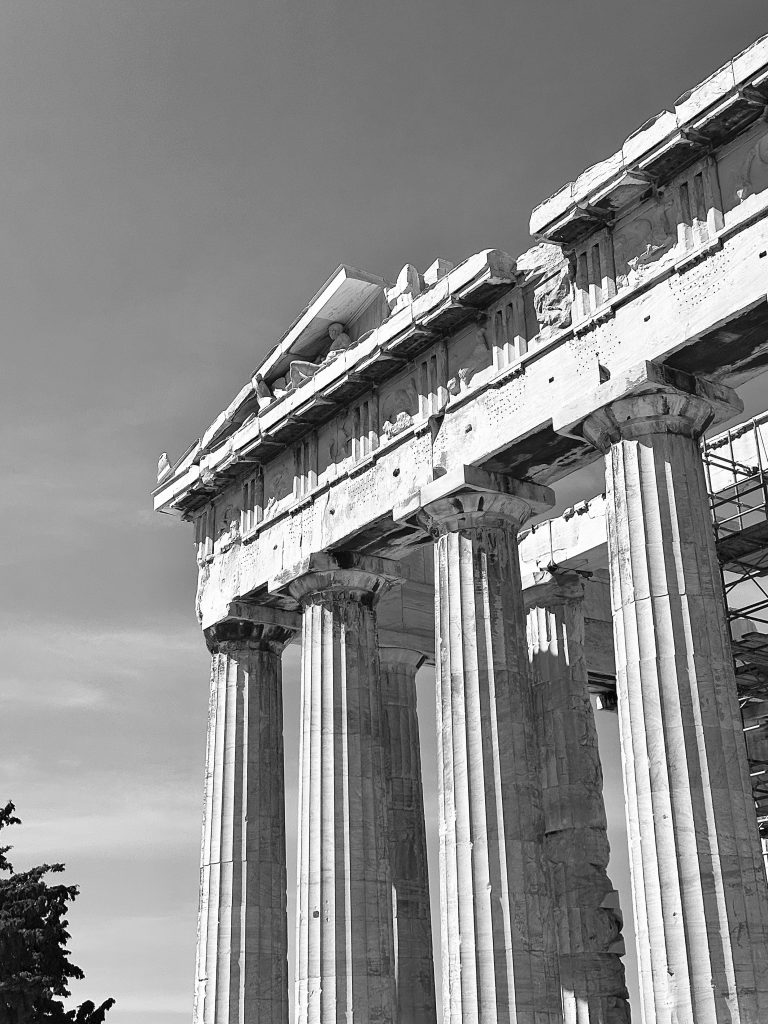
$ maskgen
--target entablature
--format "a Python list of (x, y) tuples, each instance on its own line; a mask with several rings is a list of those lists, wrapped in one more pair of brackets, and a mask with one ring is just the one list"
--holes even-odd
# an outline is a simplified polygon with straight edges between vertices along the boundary
[[(499, 250), (485, 250), (452, 269), (443, 268), (443, 275), (427, 290), (399, 303), (393, 295), (393, 313), (379, 326), (367, 332), (330, 362), (317, 365), (317, 369), (298, 387), (258, 400), (259, 389), (268, 386), (264, 374), (282, 369), (281, 360), (294, 353), (286, 342), (278, 346), (279, 357), (271, 353), (239, 396), (170, 472), (164, 471), (153, 494), (155, 509), (185, 514), (199, 508), (216, 489), (214, 481), (228, 478), (241, 460), (251, 457), (263, 462), (316, 425), (325, 422), (355, 398), (410, 363), (437, 340), (476, 319), (488, 303), (517, 284), (514, 260)], [(349, 282), (350, 268), (344, 268), (345, 274), (331, 278), (325, 291), (337, 289)], [(256, 404), (242, 423), (237, 422), (251, 402)], [(307, 309), (311, 311), (323, 301), (323, 291)], [(330, 306), (331, 313), (344, 309), (339, 303)], [(301, 317), (286, 339), (303, 325)], [(321, 310), (328, 314), (328, 300)], [(222, 441), (226, 428), (231, 431)]]
[[(200, 571), (198, 610), (203, 621), (216, 621), (230, 602), (263, 590), (271, 578), (313, 552), (346, 550), (398, 559), (424, 542), (423, 532), (397, 513), (423, 489), (464, 467), (548, 485), (599, 456), (563, 418), (567, 405), (581, 395), (580, 417), (632, 385), (634, 368), (652, 363), (664, 367), (732, 386), (768, 367), (768, 125), (758, 119), (676, 175), (669, 184), (623, 209), (567, 254), (547, 241), (514, 259), (499, 250), (485, 250), (456, 267), (439, 260), (422, 276), (408, 264), (391, 288), (381, 279), (343, 267), (333, 275), (231, 405), (174, 466), (163, 460), (154, 508), (194, 520)], [(311, 364), (330, 323), (343, 343), (332, 359)], [(292, 356), (307, 357), (293, 387), (278, 395), (274, 374), (290, 371)], [(765, 40), (753, 55), (751, 75), (765, 56)]]
[(768, 105), (768, 35), (756, 42), (701, 83), (678, 98), (672, 111), (665, 110), (651, 118), (627, 138), (622, 148), (610, 157), (594, 165), (533, 210), (530, 225), (531, 235), (571, 248), (617, 219), (621, 214), (640, 200), (656, 194), (692, 164), (723, 146), (765, 116)]
[[(602, 376), (612, 373), (618, 347), (665, 361), (678, 368), (737, 383), (766, 366), (766, 309), (764, 220), (768, 209), (768, 126), (760, 124), (680, 180), (676, 198), (663, 207), (649, 199), (609, 231), (604, 229), (568, 262), (554, 245), (539, 245), (514, 262), (498, 250), (485, 251), (441, 277), (432, 287), (399, 308), (381, 325), (280, 400), (266, 403), (239, 424), (231, 406), (222, 416), (232, 430), (223, 440), (193, 444), (173, 471), (166, 472), (154, 494), (156, 509), (192, 517), (234, 480), (242, 481), (295, 446), (305, 444), (306, 479), (294, 496), (298, 501), (323, 482), (323, 467), (311, 468), (321, 433), (340, 420), (331, 460), (337, 467), (325, 480), (360, 468), (381, 446), (436, 427), (434, 418), (475, 399), (480, 388), (500, 388), (561, 346), (595, 356)], [(738, 310), (724, 293), (724, 281), (736, 274), (738, 257), (743, 277), (732, 295), (745, 295)], [(667, 337), (644, 349), (639, 338), (663, 332)], [(701, 217), (693, 221), (685, 212), (698, 195)], [(518, 463), (489, 468), (519, 472)]]

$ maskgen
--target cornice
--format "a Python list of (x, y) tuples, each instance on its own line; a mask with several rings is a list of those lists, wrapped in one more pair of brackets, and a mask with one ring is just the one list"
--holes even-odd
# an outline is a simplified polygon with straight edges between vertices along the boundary
[(535, 237), (565, 246), (572, 246), (616, 217), (619, 212), (661, 187), (683, 169), (716, 147), (720, 147), (767, 113), (768, 105), (768, 36), (764, 36), (703, 81), (679, 97), (671, 110), (665, 110), (652, 117), (628, 137), (618, 152), (585, 170), (575, 181), (569, 182), (533, 210), (530, 221), (530, 233)]
[[(234, 428), (229, 436), (205, 449), (205, 437), (218, 438), (222, 424), (233, 421), (235, 406), (255, 394), (253, 382), (242, 390), (236, 400), (168, 476), (153, 492), (154, 510), (182, 514), (185, 502), (198, 496), (201, 504), (245, 460), (262, 462), (349, 403), (351, 393), (359, 392), (391, 376), (394, 368), (407, 364), (416, 353), (475, 317), (500, 294), (516, 285), (516, 265), (509, 255), (497, 249), (487, 249), (467, 259), (361, 339), (339, 358), (324, 366), (307, 383), (275, 401), (241, 425)], [(269, 355), (261, 368), (271, 360)]]

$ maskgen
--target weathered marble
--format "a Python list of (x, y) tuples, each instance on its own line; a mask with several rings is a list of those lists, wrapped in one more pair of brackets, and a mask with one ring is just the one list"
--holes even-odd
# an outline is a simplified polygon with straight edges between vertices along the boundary
[(288, 1024), (288, 1003), (285, 828), (281, 652), (291, 632), (281, 627), (231, 620), (207, 632), (212, 661), (201, 866), (200, 899), (194, 1015), (195, 1024)]
[(536, 584), (525, 589), (529, 652), (542, 763), (546, 855), (552, 882), (564, 1024), (628, 1024), (630, 1016), (622, 955), (624, 951), (619, 897), (608, 876), (609, 847), (602, 788), (603, 782), (594, 716), (589, 694), (584, 645), (584, 580), (576, 573), (549, 574), (541, 572)]
[(385, 771), (385, 734), (374, 606), (383, 584), (382, 577), (359, 568), (304, 572), (287, 586), (302, 608), (302, 691), (301, 706), (296, 984), (296, 1018), (299, 1024), (346, 1024), (357, 1020), (372, 1024), (392, 1024), (396, 1019), (396, 992), (392, 881), (390, 872), (388, 798)]
[[(393, 1022), (404, 1011), (403, 907), (392, 902), (390, 859), (397, 860), (385, 768), (387, 752), (373, 605), (392, 573), (362, 564), (373, 556), (406, 557), (425, 541), (424, 525), (435, 535), (444, 997), (446, 1022), (563, 1024), (553, 884), (544, 849), (570, 870), (574, 861), (547, 837), (515, 536), (537, 485), (505, 489), (510, 477), (548, 484), (592, 468), (596, 447), (607, 452), (609, 545), (592, 504), (528, 540), (535, 568), (583, 568), (609, 546), (635, 908), (639, 925), (644, 1024), (766, 1024), (767, 961), (765, 896), (697, 440), (713, 408), (730, 417), (727, 390), (768, 367), (766, 267), (768, 248), (768, 38), (760, 40), (628, 137), (618, 153), (585, 171), (534, 212), (531, 230), (548, 242), (515, 260), (500, 250), (484, 250), (453, 266), (439, 260), (423, 274), (406, 264), (393, 288), (378, 276), (341, 265), (305, 306), (233, 401), (176, 461), (161, 456), (154, 507), (194, 522), (199, 572), (195, 608), (203, 630), (230, 629), (239, 602), (266, 602), (276, 628), (303, 615), (303, 700), (297, 1004), (300, 1021)], [(213, 1024), (254, 1018), (236, 974), (271, 999), (265, 1019), (284, 1021), (284, 982), (269, 982), (284, 957), (284, 928), (249, 925), (253, 906), (273, 898), (258, 924), (284, 913), (277, 866), (263, 887), (238, 882), (266, 857), (264, 842), (282, 865), (281, 832), (267, 805), (279, 788), (275, 704), (259, 730), (233, 743), (248, 724), (233, 695), (263, 673), (273, 694), (274, 659), (247, 647), (219, 652), (203, 866), (198, 1019)], [(604, 984), (603, 971), (584, 981), (576, 916), (593, 914), (593, 888), (554, 879), (569, 908), (567, 964), (562, 927), (559, 953), (573, 984)], [(432, 628), (409, 593), (385, 620), (387, 645), (426, 652)], [(261, 758), (262, 745), (274, 752), (255, 791), (232, 768)], [(609, 695), (614, 660), (599, 629), (592, 659)], [(566, 788), (592, 747), (570, 749), (557, 770)], [(255, 836), (238, 803), (243, 792), (262, 817)], [(602, 880), (605, 854), (600, 842), (589, 854)], [(226, 852), (244, 829), (247, 838), (237, 857)], [(264, 965), (250, 974), (254, 948)], [(701, 383), (688, 395), (683, 379)]]
[[(553, 906), (544, 849), (544, 818), (533, 703), (527, 660), (525, 622), (517, 550), (517, 530), (532, 511), (529, 503), (511, 494), (466, 490), (425, 504), (422, 520), (435, 535), (435, 554), (437, 645), (437, 699), (443, 983), (443, 1011), (446, 1024), (513, 1022), (517, 1024), (562, 1024)], [(548, 491), (539, 488), (546, 503)]]
[(698, 441), (714, 414), (707, 398), (660, 386), (618, 400), (585, 420), (584, 436), (606, 453), (606, 505), (616, 652), (618, 704), (644, 1024), (762, 1024), (768, 1017), (768, 906), (717, 559)]
[(389, 786), (390, 826), (389, 856), (394, 897), (394, 942), (395, 946), (398, 1024), (426, 1024), (436, 1021), (435, 985), (432, 943), (426, 837), (418, 720), (416, 704), (416, 673), (424, 658), (421, 652), (381, 646), (380, 656), (385, 732), (385, 768)]

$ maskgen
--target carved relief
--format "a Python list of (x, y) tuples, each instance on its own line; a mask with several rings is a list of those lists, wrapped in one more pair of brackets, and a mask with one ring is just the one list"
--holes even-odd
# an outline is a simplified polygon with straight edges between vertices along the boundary
[(164, 451), (159, 457), (157, 465), (157, 482), (159, 483), (163, 482), (166, 478), (172, 475), (172, 469), (167, 455)]
[(351, 442), (357, 431), (357, 417), (354, 410), (350, 410), (344, 417), (337, 420), (337, 429), (335, 435), (329, 440), (329, 457), (331, 462), (336, 464), (343, 463), (351, 453)]
[(661, 202), (646, 209), (644, 213), (619, 229), (614, 236), (614, 246), (617, 289), (636, 285), (647, 275), (651, 267), (672, 249), (677, 243), (676, 221), (672, 196), (667, 194)]
[(488, 328), (484, 325), (478, 325), (470, 338), (471, 348), (467, 351), (468, 346), (464, 346), (465, 351), (457, 355), (457, 360), (460, 364), (455, 375), (450, 378), (447, 383), (447, 388), (450, 393), (455, 396), (465, 391), (469, 388), (473, 376), (479, 371), (488, 367), (492, 364), (492, 352)]
[(572, 321), (572, 306), (571, 273), (566, 263), (557, 274), (534, 289), (533, 298), (534, 311), (540, 335), (546, 336), (570, 326)]
[(411, 303), (415, 297), (421, 293), (421, 280), (417, 270), (412, 264), (406, 264), (401, 270), (393, 287), (386, 290), (386, 297), (392, 313), (401, 308)]
[(750, 196), (759, 192), (768, 187), (768, 135), (764, 135), (750, 147), (739, 168), (733, 184), (733, 197), (737, 203), (742, 203)]
[(322, 367), (334, 361), (340, 355), (350, 347), (352, 343), (349, 335), (345, 332), (344, 327), (341, 323), (332, 323), (328, 329), (328, 334), (331, 344), (323, 359), (319, 362), (314, 362), (303, 360), (295, 360), (290, 363), (289, 372), (286, 383), (287, 390), (293, 390), (299, 387), (314, 376)]
[(265, 408), (273, 401), (281, 398), (300, 387), (309, 380), (324, 366), (332, 362), (354, 344), (342, 324), (337, 322), (330, 325), (328, 329), (328, 336), (331, 344), (322, 359), (318, 362), (303, 360), (292, 360), (287, 374), (274, 380), (270, 388), (259, 372), (252, 379), (252, 384), (259, 401), (259, 409)]
[(384, 435), (389, 439), (409, 428), (413, 423), (413, 419), (418, 409), (418, 395), (412, 379), (387, 395), (382, 402), (381, 415)]
[(259, 410), (264, 409), (273, 401), (275, 396), (261, 374), (257, 373), (252, 378), (252, 385), (255, 393), (258, 399), (258, 406)]
[(231, 505), (229, 505), (224, 508), (219, 526), (216, 545), (218, 550), (222, 551), (226, 550), (234, 544), (240, 541), (240, 528), (241, 510)]
[(271, 471), (268, 478), (269, 486), (269, 496), (264, 511), (264, 518), (265, 520), (274, 515), (280, 502), (288, 493), (288, 466), (284, 463)]

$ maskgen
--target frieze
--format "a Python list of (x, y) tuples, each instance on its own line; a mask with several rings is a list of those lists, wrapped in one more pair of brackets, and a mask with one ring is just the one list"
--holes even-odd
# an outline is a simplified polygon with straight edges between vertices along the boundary
[(668, 192), (658, 201), (645, 204), (638, 213), (622, 224), (614, 233), (614, 255), (617, 289), (628, 288), (640, 283), (653, 270), (655, 265), (677, 246), (677, 219), (673, 195)]
[(447, 382), (447, 389), (452, 396), (457, 396), (469, 390), (474, 376), (493, 367), (493, 353), (489, 327), (487, 319), (480, 324), (475, 325), (462, 334), (451, 340), (448, 355), (449, 372), (451, 375)]
[(393, 390), (389, 391), (380, 401), (380, 412), (382, 423), (382, 431), (385, 438), (390, 440), (411, 427), (418, 412), (419, 404), (419, 397), (414, 377), (410, 376), (394, 385)]
[(764, 194), (768, 189), (768, 126), (761, 122), (747, 136), (725, 150), (718, 160), (718, 169), (722, 191), (723, 207), (727, 224), (731, 218), (741, 216), (744, 209), (752, 206), (756, 198)]
[(572, 322), (572, 275), (570, 267), (566, 264), (559, 269), (555, 275), (533, 289), (533, 305), (537, 329), (534, 333), (538, 335), (541, 341), (545, 341), (553, 334), (570, 326)]

